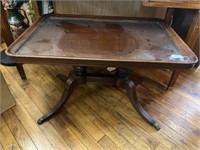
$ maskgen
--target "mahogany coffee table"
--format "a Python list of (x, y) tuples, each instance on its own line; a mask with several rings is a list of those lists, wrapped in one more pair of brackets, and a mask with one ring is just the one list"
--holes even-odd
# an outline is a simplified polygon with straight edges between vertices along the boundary
[[(39, 19), (36, 23), (24, 32), (6, 51), (9, 56), (13, 57), (14, 61), (18, 63), (41, 64), (53, 64), (70, 65), (74, 67), (73, 71), (66, 80), (65, 83), (64, 91), (60, 99), (54, 107), (37, 121), (40, 124), (52, 117), (64, 104), (69, 98), (77, 84), (84, 84), (88, 82), (97, 82), (109, 84), (113, 84), (117, 86), (123, 86), (126, 90), (129, 98), (133, 106), (143, 119), (158, 130), (160, 127), (158, 123), (143, 109), (137, 98), (134, 81), (130, 79), (127, 72), (127, 68), (133, 68), (137, 67), (182, 70), (192, 68), (197, 61), (197, 58), (189, 48), (169, 26), (160, 20), (154, 20), (138, 18), (112, 17), (82, 16), (57, 15), (45, 15)], [(87, 72), (87, 67), (116, 67), (116, 74), (100, 74)]]

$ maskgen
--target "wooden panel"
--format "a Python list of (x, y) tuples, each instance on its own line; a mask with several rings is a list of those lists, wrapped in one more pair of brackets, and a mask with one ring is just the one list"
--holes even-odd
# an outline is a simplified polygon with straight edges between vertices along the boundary
[[(191, 25), (185, 40), (188, 46), (193, 50), (196, 55), (197, 55), (198, 59), (200, 59), (200, 50), (199, 45), (200, 33), (199, 35), (200, 31), (200, 11), (196, 13), (194, 17)], [(199, 62), (198, 62), (196, 66), (200, 65), (199, 64)]]
[(183, 8), (196, 9), (200, 9), (200, 1), (198, 0), (144, 0), (143, 4), (145, 5), (143, 6), (150, 6), (163, 7), (178, 8)]
[(60, 14), (73, 14), (92, 15), (97, 15), (116, 16), (125, 16), (144, 17), (152, 17), (159, 18), (163, 19), (165, 15), (166, 9), (162, 8), (150, 8), (142, 6), (142, 0), (136, 1), (132, 0), (126, 1), (117, 1), (113, 0), (105, 1), (100, 1), (96, 0), (98, 1), (54, 1), (54, 3), (55, 13)]
[(1, 30), (2, 34), (1, 32), (1, 38), (2, 36), (4, 40), (7, 45), (9, 46), (14, 40), (12, 33), (10, 29), (10, 27), (7, 20), (6, 13), (4, 9), (3, 8), (2, 10), (3, 6), (1, 2), (1, 16), (0, 14), (1, 20)]

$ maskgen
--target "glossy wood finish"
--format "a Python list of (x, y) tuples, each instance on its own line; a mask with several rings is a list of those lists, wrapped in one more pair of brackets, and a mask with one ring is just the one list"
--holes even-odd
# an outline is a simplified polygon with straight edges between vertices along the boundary
[[(72, 92), (75, 83), (83, 83), (89, 79), (94, 82), (101, 81), (105, 82), (107, 75), (101, 77), (101, 74), (91, 78), (89, 74), (82, 72), (81, 68), (87, 66), (104, 67), (115, 66), (119, 71), (121, 67), (143, 67), (162, 68), (187, 69), (192, 68), (197, 59), (190, 49), (186, 45), (173, 31), (168, 25), (163, 23), (159, 20), (143, 20), (139, 19), (135, 20), (126, 18), (101, 18), (81, 17), (58, 15), (49, 15), (43, 17), (33, 26), (28, 30), (13, 44), (7, 49), (7, 53), (14, 58), (17, 62), (57, 64), (79, 66), (81, 72), (75, 70), (75, 76), (69, 76), (69, 78), (65, 84), (65, 89), (60, 99), (51, 111), (38, 120), (39, 125), (40, 124), (54, 115), (64, 104), (69, 98)], [(132, 104), (136, 110), (147, 122), (158, 130), (161, 127), (144, 111), (137, 98), (134, 82), (126, 76), (120, 76), (117, 74), (117, 78), (113, 77), (117, 85), (122, 84), (125, 88)]]
[[(152, 126), (157, 130), (161, 129), (160, 128), (160, 125), (145, 111), (138, 100), (136, 93), (136, 86), (133, 80), (129, 77), (126, 69), (120, 69), (122, 68), (117, 69), (116, 73), (114, 74), (88, 73), (88, 72), (86, 67), (74, 67), (73, 71), (68, 78), (69, 79), (66, 78), (64, 91), (60, 99), (54, 107), (47, 113), (40, 118), (38, 119), (37, 123), (40, 124), (48, 120), (56, 114), (64, 105), (69, 99), (73, 91), (77, 85), (85, 84), (91, 82), (109, 84), (114, 85), (118, 87), (120, 86), (124, 87), (127, 92), (127, 94), (131, 103), (140, 116), (148, 123)], [(61, 75), (61, 80), (65, 79)]]
[(74, 76), (70, 76), (65, 82), (66, 82), (65, 85), (63, 93), (56, 105), (47, 113), (37, 120), (38, 125), (39, 124), (43, 124), (42, 123), (48, 120), (56, 114), (64, 105), (69, 99), (74, 89), (77, 84), (77, 82), (78, 82), (76, 77)]
[(199, 0), (143, 0), (144, 2), (143, 1), (144, 6), (160, 7), (171, 8), (181, 8), (196, 9), (200, 9), (200, 4)]
[(185, 149), (200, 150), (200, 138), (199, 134), (200, 128), (199, 116), (200, 106), (200, 68), (181, 72), (174, 88), (167, 90), (163, 90), (172, 72), (166, 70), (138, 69), (130, 70), (144, 78), (143, 82), (136, 87), (138, 97), (144, 109), (160, 123), (161, 128), (158, 132), (148, 125), (137, 113), (132, 107), (131, 103), (125, 95), (125, 90), (107, 85), (92, 83), (83, 86), (78, 86), (67, 103), (55, 117), (41, 125), (37, 125), (36, 120), (44, 113), (51, 109), (58, 100), (57, 98), (62, 94), (64, 84), (55, 75), (59, 73), (67, 73), (73, 70), (71, 67), (50, 65), (33, 65), (25, 64), (24, 68), (27, 74), (28, 80), (21, 80), (20, 76), (16, 76), (17, 72), (16, 68), (10, 67), (0, 66), (2, 72), (13, 96), (16, 101), (16, 106), (2, 114), (0, 124), (1, 128), (0, 137), (0, 149), (12, 149), (16, 150), (21, 149), (25, 150), (29, 149), (33, 150), (48, 149), (62, 150), (69, 149), (86, 150), (90, 149), (123, 150), (127, 149), (146, 150), (165, 150), (174, 149), (181, 150)]
[(100, 18), (80, 17), (60, 15), (55, 15), (53, 16), (44, 16), (34, 25), (30, 28), (11, 46), (7, 49), (7, 53), (14, 58), (17, 62), (30, 63), (64, 64), (73, 65), (108, 67), (106, 66), (129, 67), (147, 67), (162, 68), (185, 69), (191, 68), (197, 61), (196, 57), (189, 48), (168, 25), (158, 20), (144, 20), (119, 17), (114, 18), (108, 17)]

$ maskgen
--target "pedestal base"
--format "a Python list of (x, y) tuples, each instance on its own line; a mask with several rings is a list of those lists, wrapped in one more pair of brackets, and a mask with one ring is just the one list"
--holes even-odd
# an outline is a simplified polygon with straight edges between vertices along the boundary
[(69, 98), (77, 84), (85, 84), (88, 82), (96, 82), (108, 84), (112, 84), (117, 86), (121, 86), (125, 88), (127, 92), (130, 101), (133, 106), (138, 113), (143, 119), (157, 130), (161, 129), (160, 128), (159, 124), (143, 109), (137, 98), (135, 87), (135, 83), (130, 79), (126, 70), (127, 69), (117, 69), (116, 73), (114, 74), (105, 74), (93, 73), (89, 73), (86, 71), (86, 67), (74, 67), (74, 69), (68, 79), (64, 76), (60, 75), (58, 76), (61, 80), (65, 81), (65, 87), (62, 95), (60, 99), (56, 105), (46, 114), (39, 119), (38, 119), (37, 123), (40, 124), (49, 119), (58, 112), (61, 107), (69, 100)]

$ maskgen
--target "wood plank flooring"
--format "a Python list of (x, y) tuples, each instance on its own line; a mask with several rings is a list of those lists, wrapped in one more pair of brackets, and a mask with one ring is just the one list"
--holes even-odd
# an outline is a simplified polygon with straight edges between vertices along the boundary
[(69, 102), (64, 106), (57, 115), (48, 121), (41, 125), (37, 125), (36, 121), (40, 117), (55, 105), (61, 95), (64, 85), (56, 76), (57, 73), (63, 73), (67, 75), (72, 67), (63, 66), (37, 65), (24, 64), (27, 80), (21, 80), (15, 67), (8, 67), (0, 66), (0, 69), (11, 91), (16, 102), (16, 105), (1, 115), (0, 122), (0, 149), (11, 150), (24, 149), (22, 150), (43, 149), (53, 149), (57, 150), (61, 149), (68, 150), (72, 149), (77, 150), (84, 150), (89, 149), (94, 150), (98, 149), (115, 150), (162, 150), (175, 149), (179, 150), (186, 149), (196, 150), (200, 149), (200, 69), (195, 69), (181, 73), (175, 86), (167, 91), (165, 89), (167, 83), (171, 72), (167, 70), (147, 70), (143, 69), (131, 70), (131, 73), (143, 77), (143, 82), (137, 86), (137, 93), (140, 101), (146, 111), (160, 123), (161, 129), (157, 131), (145, 122), (136, 112), (127, 98), (125, 90), (111, 86), (91, 83), (93, 84), (82, 85), (77, 88), (72, 95)]

